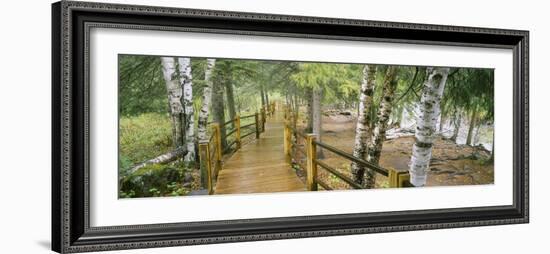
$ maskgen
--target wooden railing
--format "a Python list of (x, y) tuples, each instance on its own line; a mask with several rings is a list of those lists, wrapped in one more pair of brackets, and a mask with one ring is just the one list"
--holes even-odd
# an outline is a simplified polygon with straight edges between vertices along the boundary
[[(309, 191), (317, 191), (319, 185), (326, 190), (332, 190), (329, 184), (319, 179), (317, 171), (319, 167), (341, 180), (354, 189), (363, 189), (364, 187), (354, 181), (349, 177), (317, 158), (317, 149), (321, 148), (349, 161), (371, 170), (378, 174), (388, 177), (388, 181), (389, 187), (410, 187), (409, 178), (409, 173), (404, 171), (400, 171), (390, 168), (384, 168), (352, 155), (325, 143), (317, 141), (317, 135), (304, 133), (296, 129), (295, 124), (295, 116), (285, 106), (284, 148), (284, 153), (289, 163), (293, 161), (293, 157), (297, 157), (298, 153), (305, 157), (306, 161), (306, 165), (304, 165), (297, 159), (294, 160), (295, 163), (306, 172), (306, 186)], [(303, 145), (300, 144), (300, 140), (303, 140)]]
[[(207, 140), (199, 141), (199, 153), (201, 176), (201, 187), (207, 190), (208, 194), (212, 194), (214, 190), (214, 186), (219, 172), (223, 167), (223, 163), (222, 159), (224, 154), (234, 151), (236, 151), (242, 147), (242, 140), (250, 135), (255, 134), (256, 139), (260, 139), (260, 134), (265, 131), (265, 126), (266, 118), (273, 115), (275, 110), (275, 104), (273, 103), (267, 106), (262, 107), (260, 113), (258, 113), (242, 116), (237, 115), (235, 118), (221, 124), (217, 123), (210, 123), (211, 133)], [(229, 129), (224, 136), (227, 138), (235, 137), (223, 147), (222, 140), (222, 129)], [(255, 119), (251, 123), (241, 124), (251, 118)], [(231, 124), (232, 128), (228, 128)]]

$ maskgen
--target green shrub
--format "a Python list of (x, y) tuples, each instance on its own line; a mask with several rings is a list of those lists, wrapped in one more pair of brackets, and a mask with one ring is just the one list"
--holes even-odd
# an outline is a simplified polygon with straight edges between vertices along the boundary
[(119, 123), (119, 173), (124, 176), (128, 169), (134, 165), (168, 152), (172, 149), (172, 129), (169, 116), (165, 114), (153, 113), (146, 113), (138, 116), (128, 117), (121, 117)]
[(174, 193), (182, 193), (178, 189), (179, 185), (183, 180), (184, 174), (184, 170), (170, 165), (155, 164), (146, 166), (127, 176), (122, 178), (120, 182), (120, 191), (119, 196), (120, 198), (135, 197), (153, 197), (162, 196)]

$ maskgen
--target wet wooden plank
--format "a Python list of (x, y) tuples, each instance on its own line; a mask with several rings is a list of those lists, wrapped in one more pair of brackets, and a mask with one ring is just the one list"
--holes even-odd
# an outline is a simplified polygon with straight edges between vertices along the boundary
[(219, 173), (215, 189), (215, 194), (257, 193), (286, 192), (306, 191), (305, 186), (287, 162), (283, 153), (283, 127), (282, 116), (276, 114), (273, 118), (267, 121), (266, 126), (266, 131), (262, 133), (259, 140), (256, 140), (244, 146), (225, 162), (223, 168)]

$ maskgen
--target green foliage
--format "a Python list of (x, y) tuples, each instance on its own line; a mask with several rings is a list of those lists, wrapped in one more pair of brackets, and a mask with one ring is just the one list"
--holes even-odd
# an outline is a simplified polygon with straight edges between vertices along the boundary
[(492, 123), (494, 108), (494, 71), (490, 69), (460, 68), (452, 70), (448, 78), (448, 79), (442, 102), (443, 115), (452, 115), (456, 113), (465, 112), (478, 111), (478, 118)]
[(152, 164), (154, 165), (148, 165), (121, 179), (120, 184), (120, 190), (119, 197), (123, 198), (128, 197), (154, 197), (172, 195), (170, 196), (179, 195), (183, 195), (187, 193), (182, 187), (179, 183), (183, 181), (185, 171), (182, 169), (173, 165)]
[(168, 152), (172, 149), (172, 129), (170, 120), (167, 114), (147, 113), (138, 116), (126, 117), (121, 117), (119, 121), (119, 161), (120, 171), (122, 175), (132, 166), (136, 164)]
[(324, 92), (324, 97), (323, 99), (325, 103), (341, 103), (350, 98), (358, 98), (360, 84), (362, 77), (362, 71), (363, 65), (351, 64), (312, 63), (301, 63), (297, 65), (299, 70), (290, 77), (292, 81), (296, 83), (299, 87), (303, 88), (322, 89)]
[(134, 116), (143, 113), (162, 113), (167, 112), (168, 103), (165, 84), (162, 74), (162, 70), (160, 58), (155, 56), (142, 56), (120, 55), (119, 60), (119, 112), (121, 116)]

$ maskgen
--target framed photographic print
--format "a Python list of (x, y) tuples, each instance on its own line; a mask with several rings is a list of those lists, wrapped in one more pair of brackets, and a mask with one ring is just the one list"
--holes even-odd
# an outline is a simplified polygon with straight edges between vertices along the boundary
[(308, 237), (521, 223), (528, 223), (528, 31), (233, 12), (115, 4), (62, 1), (52, 5), (52, 139), (52, 250), (63, 253)]

